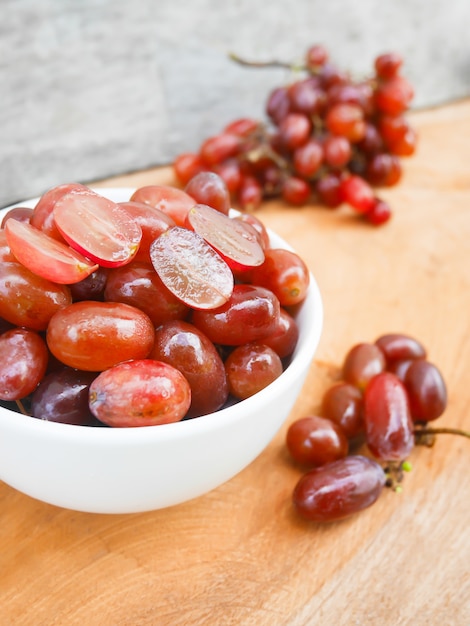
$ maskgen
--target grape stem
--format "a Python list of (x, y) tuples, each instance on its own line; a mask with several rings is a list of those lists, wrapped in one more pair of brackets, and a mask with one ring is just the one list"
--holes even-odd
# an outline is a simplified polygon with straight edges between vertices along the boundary
[(432, 436), (440, 434), (449, 434), (462, 436), (470, 439), (470, 431), (466, 431), (454, 428), (449, 427), (445, 427), (433, 428), (424, 427), (413, 430), (416, 438), (417, 436), (418, 440), (422, 437)]
[(21, 414), (22, 413), (24, 415), (29, 415), (20, 399), (16, 399), (15, 402)]
[(275, 59), (268, 61), (252, 61), (246, 60), (240, 57), (234, 53), (229, 53), (229, 58), (239, 64), (247, 67), (256, 68), (281, 68), (290, 70), (295, 71), (304, 71), (308, 69), (303, 65), (298, 65), (281, 61)]

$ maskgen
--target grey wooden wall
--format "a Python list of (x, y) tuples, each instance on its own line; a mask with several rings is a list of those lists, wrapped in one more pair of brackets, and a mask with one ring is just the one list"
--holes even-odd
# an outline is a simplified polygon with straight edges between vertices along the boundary
[(328, 46), (334, 61), (360, 75), (369, 72), (376, 54), (393, 49), (405, 55), (405, 71), (416, 87), (415, 106), (431, 106), (470, 94), (469, 0), (225, 0), (0, 0), (0, 206), (39, 194), (55, 184), (74, 181), (85, 182), (168, 162), (179, 152), (196, 149), (202, 140), (236, 117), (252, 115), (262, 119), (267, 91), (289, 79), (283, 70), (249, 70), (228, 60), (229, 50), (247, 58), (298, 60), (310, 44), (318, 42)]

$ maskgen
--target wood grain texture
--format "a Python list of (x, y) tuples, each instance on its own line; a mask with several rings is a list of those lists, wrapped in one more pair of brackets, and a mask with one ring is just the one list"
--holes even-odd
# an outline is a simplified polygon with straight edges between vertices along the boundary
[[(400, 186), (383, 192), (394, 208), (394, 219), (379, 230), (365, 226), (344, 209), (337, 213), (314, 206), (293, 210), (274, 202), (265, 205), (260, 214), (266, 224), (284, 236), (310, 265), (323, 293), (326, 325), (303, 391), (285, 425), (260, 457), (234, 479), (203, 497), (170, 509), (143, 514), (106, 516), (71, 512), (33, 500), (2, 483), (0, 487), (2, 522), (0, 529), (0, 622), (3, 626), (134, 625), (360, 626), (468, 626), (470, 622), (470, 441), (444, 435), (432, 449), (420, 448), (412, 453), (413, 471), (408, 475), (401, 495), (387, 491), (372, 508), (344, 522), (321, 526), (303, 522), (293, 515), (289, 497), (300, 472), (289, 463), (283, 443), (288, 423), (318, 408), (322, 393), (339, 374), (339, 366), (346, 351), (354, 342), (372, 340), (384, 332), (403, 331), (417, 336), (428, 348), (430, 358), (441, 368), (449, 386), (449, 404), (441, 425), (470, 429), (470, 166), (470, 105), (469, 101), (415, 114), (411, 118), (420, 135), (419, 154), (405, 163), (406, 173)], [(134, 186), (173, 181), (169, 168), (100, 182), (104, 186)]]

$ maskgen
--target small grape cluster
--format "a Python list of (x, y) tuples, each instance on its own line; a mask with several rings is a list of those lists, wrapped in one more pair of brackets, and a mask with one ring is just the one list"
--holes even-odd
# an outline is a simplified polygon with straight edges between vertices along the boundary
[(205, 140), (197, 153), (183, 153), (175, 158), (173, 165), (176, 176), (183, 186), (197, 173), (206, 170), (214, 171), (224, 179), (236, 206), (245, 211), (256, 210), (265, 198), (280, 197), (290, 205), (302, 206), (312, 199), (331, 210), (347, 204), (372, 225), (381, 225), (391, 218), (391, 209), (388, 203), (376, 195), (375, 188), (395, 186), (402, 177), (401, 157), (411, 156), (416, 150), (417, 134), (405, 115), (414, 96), (413, 86), (401, 73), (403, 59), (398, 53), (386, 53), (376, 56), (373, 75), (363, 80), (356, 80), (330, 62), (327, 50), (322, 45), (314, 45), (307, 50), (303, 66), (297, 68), (281, 62), (251, 63), (232, 55), (233, 60), (248, 66), (283, 66), (303, 73), (288, 85), (276, 87), (268, 96), (265, 107), (268, 123), (249, 118), (241, 118), (230, 123), (219, 133)]
[[(300, 466), (310, 468), (301, 477), (294, 488), (293, 501), (296, 511), (305, 518), (315, 521), (332, 521), (344, 518), (373, 504), (378, 498), (385, 486), (400, 490), (404, 472), (412, 468), (408, 460), (415, 444), (432, 445), (437, 433), (451, 433), (470, 437), (470, 433), (450, 428), (429, 428), (427, 424), (441, 416), (447, 406), (447, 388), (441, 372), (428, 358), (424, 346), (414, 338), (398, 332), (380, 336), (374, 343), (360, 343), (353, 346), (347, 353), (342, 366), (341, 380), (327, 389), (322, 399), (321, 415), (311, 415), (298, 419), (289, 426), (286, 436), (286, 445), (291, 458)], [(350, 453), (365, 444), (365, 454)]]

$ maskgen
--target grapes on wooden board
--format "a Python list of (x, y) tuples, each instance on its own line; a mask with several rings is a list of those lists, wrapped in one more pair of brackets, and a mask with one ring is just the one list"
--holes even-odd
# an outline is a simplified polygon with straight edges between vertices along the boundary
[[(431, 446), (438, 434), (452, 434), (470, 438), (470, 433), (456, 428), (428, 426), (428, 422), (435, 420), (443, 414), (447, 405), (447, 389), (441, 371), (427, 359), (427, 350), (419, 340), (407, 334), (394, 332), (381, 335), (373, 342), (356, 343), (346, 354), (341, 371), (342, 380), (335, 382), (326, 389), (321, 402), (319, 415), (302, 417), (290, 424), (286, 434), (285, 443), (291, 457), (301, 465), (310, 463), (317, 466), (315, 471), (303, 475), (294, 490), (294, 507), (301, 516), (317, 521), (333, 521), (350, 515), (375, 502), (384, 485), (400, 492), (404, 473), (412, 469), (408, 459), (417, 445)], [(342, 452), (344, 465), (332, 463), (328, 455), (341, 450), (337, 439), (332, 446), (333, 437), (323, 437), (322, 424), (333, 425), (357, 456), (347, 456), (348, 450)], [(357, 472), (358, 481), (360, 474), (359, 467), (363, 469), (374, 467), (373, 480), (358, 497), (355, 505), (355, 484), (352, 473)], [(359, 466), (349, 466), (351, 458), (359, 459)], [(347, 479), (343, 491), (339, 479), (340, 474)], [(332, 436), (331, 426), (325, 427)]]
[(89, 390), (89, 402), (90, 410), (97, 419), (112, 427), (140, 427), (164, 424), (180, 421), (187, 413), (191, 400), (191, 390), (188, 382), (181, 372), (169, 364), (149, 359), (136, 359), (131, 361), (118, 364), (100, 373), (91, 384)]
[[(403, 57), (395, 52), (386, 52), (377, 56), (368, 75), (357, 79), (337, 66), (329, 59), (324, 47), (315, 44), (307, 49), (302, 66), (277, 61), (249, 62), (231, 53), (231, 59), (245, 67), (281, 67), (292, 70), (292, 78), (284, 85), (277, 86), (267, 95), (265, 103), (266, 121), (243, 117), (226, 125), (220, 132), (204, 140), (196, 153), (186, 152), (176, 157), (173, 164), (176, 177), (189, 193), (192, 180), (216, 172), (223, 178), (231, 196), (231, 204), (247, 212), (254, 211), (260, 207), (264, 199), (277, 196), (291, 206), (302, 206), (313, 200), (329, 208), (338, 208), (342, 205), (350, 205), (366, 223), (379, 227), (391, 219), (391, 206), (371, 188), (397, 185), (402, 175), (401, 158), (410, 157), (416, 151), (418, 138), (406, 116), (414, 96), (414, 89), (403, 73)], [(343, 188), (340, 195), (334, 191), (335, 176)], [(318, 54), (321, 64), (314, 59), (318, 49)], [(197, 202), (211, 204), (200, 198)]]

